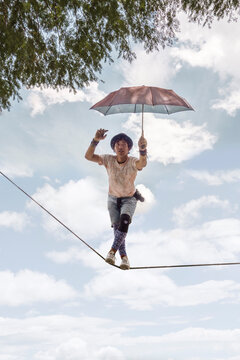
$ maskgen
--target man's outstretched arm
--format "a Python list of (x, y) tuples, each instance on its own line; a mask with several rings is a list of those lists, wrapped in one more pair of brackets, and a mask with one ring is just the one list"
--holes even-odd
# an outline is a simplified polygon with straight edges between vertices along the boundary
[(100, 156), (95, 154), (95, 149), (97, 145), (99, 142), (100, 141), (106, 138), (107, 134), (105, 133), (109, 130), (102, 129), (98, 129), (90, 145), (85, 154), (85, 158), (90, 161), (97, 162), (95, 163), (100, 163), (101, 161)]

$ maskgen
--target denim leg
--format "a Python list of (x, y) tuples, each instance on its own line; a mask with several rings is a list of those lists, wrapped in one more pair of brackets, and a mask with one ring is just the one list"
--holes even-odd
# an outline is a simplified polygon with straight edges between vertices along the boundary
[(123, 198), (121, 204), (121, 208), (119, 209), (117, 205), (117, 198), (113, 197), (114, 196), (109, 195), (108, 202), (108, 208), (110, 215), (111, 221), (114, 231), (114, 241), (112, 247), (115, 251), (119, 250), (120, 256), (127, 256), (126, 251), (126, 247), (125, 240), (127, 233), (119, 231), (118, 229), (120, 221), (120, 215), (123, 214), (128, 214), (131, 219), (133, 215), (136, 207), (137, 201), (135, 197), (127, 198)]
[(120, 220), (120, 210), (117, 204), (117, 198), (110, 195), (108, 197), (108, 209), (110, 217), (112, 227), (113, 226), (116, 224), (120, 225), (119, 224)]
[(136, 207), (137, 203), (137, 201), (135, 197), (132, 197), (128, 198), (124, 198), (122, 201), (120, 212), (120, 216), (122, 214), (128, 214), (132, 220)]

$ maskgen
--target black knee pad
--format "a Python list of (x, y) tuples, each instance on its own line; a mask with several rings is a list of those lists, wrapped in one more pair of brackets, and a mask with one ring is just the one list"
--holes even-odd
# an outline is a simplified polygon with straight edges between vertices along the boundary
[(122, 214), (120, 217), (120, 224), (118, 229), (119, 231), (127, 233), (128, 231), (129, 224), (131, 223), (131, 219), (129, 215), (127, 214)]

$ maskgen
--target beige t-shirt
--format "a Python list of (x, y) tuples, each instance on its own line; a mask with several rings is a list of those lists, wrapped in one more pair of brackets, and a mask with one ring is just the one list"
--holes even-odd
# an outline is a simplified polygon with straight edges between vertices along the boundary
[(120, 165), (117, 161), (117, 157), (113, 155), (100, 155), (102, 162), (98, 163), (105, 166), (109, 177), (109, 194), (118, 197), (127, 197), (132, 196), (135, 192), (135, 187), (134, 183), (138, 170), (136, 166), (136, 162), (138, 159), (134, 157), (129, 156), (126, 162)]

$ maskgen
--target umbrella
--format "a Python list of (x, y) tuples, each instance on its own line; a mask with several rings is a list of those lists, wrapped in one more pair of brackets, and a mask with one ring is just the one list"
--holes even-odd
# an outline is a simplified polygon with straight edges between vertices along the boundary
[(143, 113), (145, 112), (169, 114), (187, 110), (194, 110), (188, 102), (177, 94), (172, 90), (155, 87), (143, 86), (137, 86), (135, 87), (123, 87), (116, 91), (110, 93), (105, 98), (98, 102), (90, 108), (98, 111), (105, 115), (120, 113), (142, 113), (142, 135), (143, 133)]

